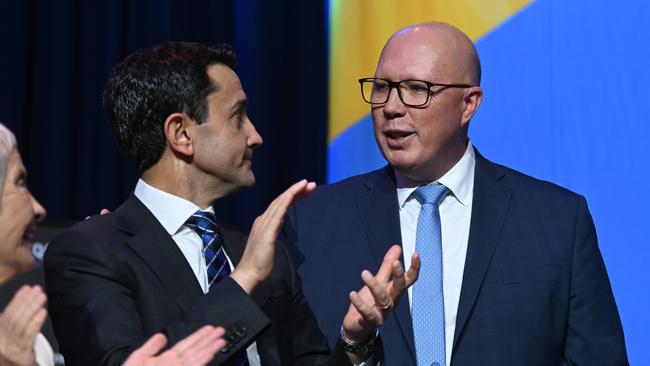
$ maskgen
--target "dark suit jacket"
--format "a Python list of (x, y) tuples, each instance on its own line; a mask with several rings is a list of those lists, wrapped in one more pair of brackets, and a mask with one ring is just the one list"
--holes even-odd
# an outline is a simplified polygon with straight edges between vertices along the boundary
[[(52, 241), (44, 257), (45, 282), (54, 329), (67, 365), (119, 365), (152, 334), (161, 330), (166, 332), (170, 346), (205, 324), (226, 326), (232, 344), (227, 352), (218, 353), (213, 364), (218, 365), (238, 351), (256, 341), (263, 365), (298, 365), (311, 366), (316, 364), (349, 365), (343, 350), (337, 347), (331, 357), (327, 344), (302, 293), (300, 282), (284, 248), (278, 247), (271, 276), (249, 296), (230, 278), (224, 279), (207, 294), (203, 293), (189, 265), (175, 243), (155, 218), (139, 200), (133, 196), (110, 215), (93, 217), (72, 227)], [(247, 239), (246, 235), (231, 228), (222, 226), (226, 250), (234, 264), (239, 262)]]
[[(622, 328), (602, 258), (598, 248), (594, 226), (583, 197), (550, 183), (539, 181), (507, 168), (491, 163), (477, 153), (470, 232), (457, 317), (451, 365), (625, 365), (627, 361)], [(385, 253), (391, 245), (401, 243), (401, 237), (396, 186), (392, 169), (386, 168), (351, 178), (333, 185), (322, 187), (288, 213), (282, 239), (297, 248), (299, 267), (306, 295), (325, 333), (332, 341), (337, 335), (337, 322), (347, 309), (347, 292), (360, 285), (359, 266), (377, 271)], [(380, 330), (387, 366), (405, 365), (416, 366), (412, 322), (406, 297), (398, 305), (394, 314)]]

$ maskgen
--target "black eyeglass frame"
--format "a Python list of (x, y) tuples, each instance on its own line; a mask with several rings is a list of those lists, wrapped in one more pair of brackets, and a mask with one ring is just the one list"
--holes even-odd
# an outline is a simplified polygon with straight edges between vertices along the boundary
[[(469, 88), (477, 85), (463, 84), (451, 84), (433, 83), (428, 81), (415, 79), (409, 79), (397, 81), (393, 81), (382, 78), (361, 78), (357, 80), (360, 84), (362, 98), (367, 104), (375, 105), (386, 104), (394, 87), (396, 89), (401, 102), (405, 105), (411, 107), (420, 107), (425, 105), (430, 101), (431, 96), (447, 88)], [(427, 97), (424, 103), (418, 104), (410, 104), (405, 102), (400, 88), (399, 87), (401, 83), (408, 82), (413, 82), (413, 81), (425, 83), (427, 85), (428, 89)], [(386, 98), (383, 102), (370, 102), (366, 97), (363, 90), (363, 84), (366, 82), (374, 82), (378, 80), (386, 82), (389, 88)], [(432, 87), (441, 87), (441, 89), (434, 91), (431, 90)]]

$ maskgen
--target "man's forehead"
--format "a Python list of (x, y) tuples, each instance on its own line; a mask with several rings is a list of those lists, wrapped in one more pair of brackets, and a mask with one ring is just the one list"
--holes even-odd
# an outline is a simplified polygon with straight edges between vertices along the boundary
[(377, 65), (376, 76), (380, 77), (384, 74), (390, 74), (391, 77), (408, 78), (413, 78), (429, 76), (440, 72), (441, 66), (444, 66), (445, 62), (435, 50), (426, 45), (421, 45), (411, 44), (406, 47), (387, 47), (381, 55)]
[(208, 67), (208, 74), (215, 85), (217, 89), (226, 88), (237, 88), (241, 89), (241, 83), (239, 78), (237, 74), (229, 67), (225, 65), (221, 64), (213, 64)]
[(417, 28), (404, 30), (397, 33), (390, 39), (382, 51), (377, 67), (376, 77), (387, 77), (403, 79), (414, 78), (423, 78), (433, 82), (444, 82), (440, 78), (454, 77), (458, 70), (458, 40), (454, 34), (444, 29)]
[(208, 73), (215, 87), (215, 91), (212, 96), (219, 98), (224, 98), (229, 100), (235, 100), (233, 104), (240, 100), (245, 100), (246, 96), (239, 78), (235, 72), (227, 66), (220, 64), (213, 64), (208, 69)]

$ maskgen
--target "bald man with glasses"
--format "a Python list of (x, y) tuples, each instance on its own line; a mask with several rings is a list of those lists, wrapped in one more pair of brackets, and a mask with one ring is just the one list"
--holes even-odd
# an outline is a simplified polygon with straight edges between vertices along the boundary
[(288, 212), (282, 239), (296, 248), (305, 292), (325, 333), (334, 341), (337, 333), (336, 321), (346, 311), (345, 289), (340, 284), (360, 283), (354, 267), (378, 268), (383, 254), (393, 243), (402, 245), (404, 263), (407, 267), (414, 252), (421, 257), (420, 277), (380, 330), (385, 351), (385, 366), (506, 365), (628, 365), (622, 328), (603, 260), (598, 247), (594, 225), (584, 197), (548, 182), (543, 182), (485, 159), (468, 138), (469, 123), (482, 101), (481, 70), (477, 51), (469, 38), (453, 26), (439, 22), (411, 25), (395, 33), (388, 41), (381, 54), (374, 77), (360, 79), (361, 97), (370, 105), (376, 142), (388, 163), (387, 167), (323, 187)]

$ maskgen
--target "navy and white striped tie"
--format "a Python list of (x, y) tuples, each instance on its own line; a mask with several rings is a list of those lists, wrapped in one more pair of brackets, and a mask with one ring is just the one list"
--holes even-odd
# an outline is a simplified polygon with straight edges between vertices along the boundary
[[(207, 211), (198, 210), (186, 221), (186, 225), (195, 231), (201, 237), (203, 244), (203, 255), (205, 259), (208, 281), (208, 290), (217, 284), (224, 278), (229, 276), (231, 271), (223, 246), (223, 242), (218, 230), (216, 217), (214, 213)], [(246, 350), (242, 349), (230, 359), (227, 365), (240, 366), (249, 366)]]

